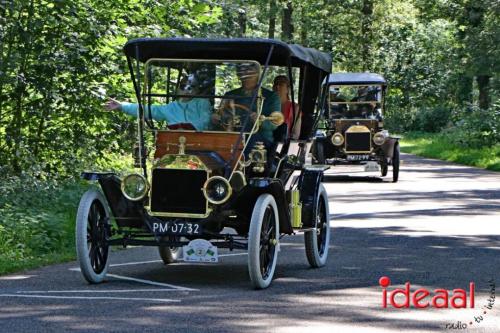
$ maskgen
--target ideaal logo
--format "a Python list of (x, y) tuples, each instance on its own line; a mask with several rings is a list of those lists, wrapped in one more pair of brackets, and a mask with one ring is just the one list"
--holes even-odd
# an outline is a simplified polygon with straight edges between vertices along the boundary
[[(391, 291), (386, 290), (391, 285), (391, 280), (386, 276), (384, 276), (379, 279), (379, 283), (382, 288), (382, 307), (387, 309), (388, 303), (395, 308), (409, 308), (410, 304), (417, 309), (432, 307), (437, 308), (468, 308), (475, 308), (475, 286), (474, 282), (469, 282), (468, 292), (464, 289), (454, 289), (451, 291), (444, 289), (436, 289), (432, 291), (424, 288), (420, 288), (414, 291), (411, 291), (411, 283), (406, 281), (404, 289), (398, 288)], [(398, 303), (395, 298), (399, 295), (404, 296), (404, 301)]]
[[(391, 281), (388, 277), (384, 276), (379, 279), (379, 285), (383, 288), (382, 293), (383, 298), (382, 303), (383, 308), (387, 308), (388, 301), (395, 308), (409, 308), (411, 303), (415, 308), (419, 309), (431, 307), (438, 308), (468, 308), (475, 309), (475, 282), (469, 282), (468, 294), (465, 289), (454, 289), (451, 291), (444, 289), (436, 289), (432, 292), (424, 288), (420, 288), (412, 292), (410, 282), (406, 282), (404, 289), (399, 288), (388, 292), (387, 287), (391, 285)], [(487, 304), (483, 305), (480, 315), (474, 316), (473, 320), (468, 321), (468, 323), (459, 321), (455, 323), (447, 323), (445, 329), (466, 329), (476, 323), (481, 323), (484, 319), (483, 315), (487, 314), (488, 310), (492, 310), (495, 302), (495, 283), (493, 279), (488, 280), (490, 291), (490, 296), (487, 300)], [(396, 302), (396, 295), (404, 295), (404, 302), (400, 303)]]

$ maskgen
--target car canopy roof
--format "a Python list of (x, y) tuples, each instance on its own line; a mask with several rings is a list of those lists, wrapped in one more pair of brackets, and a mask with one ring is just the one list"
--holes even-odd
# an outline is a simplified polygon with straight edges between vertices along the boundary
[(367, 84), (365, 85), (373, 84), (377, 84), (386, 85), (387, 83), (383, 76), (375, 73), (333, 73), (328, 76), (327, 81), (329, 85), (360, 85)]
[(281, 66), (287, 66), (290, 58), (292, 67), (300, 67), (304, 65), (310, 65), (330, 74), (332, 62), (329, 54), (294, 44), (288, 44), (280, 41), (268, 39), (252, 39), (248, 38), (222, 39), (187, 38), (142, 38), (130, 40), (124, 45), (124, 52), (127, 56), (135, 59), (144, 62), (152, 58), (160, 58), (230, 60), (254, 60), (264, 65), (272, 45), (274, 48), (268, 65)]

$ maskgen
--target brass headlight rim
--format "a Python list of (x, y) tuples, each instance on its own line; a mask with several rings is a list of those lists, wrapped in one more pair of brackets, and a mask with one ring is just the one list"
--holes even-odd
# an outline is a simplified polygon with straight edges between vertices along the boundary
[[(331, 138), (331, 142), (333, 145), (338, 147), (342, 146), (345, 141), (345, 139), (343, 135), (339, 132), (337, 132), (333, 134)], [(340, 135), (341, 141), (339, 144), (337, 144), (333, 141), (334, 137), (339, 137)]]
[[(213, 176), (209, 178), (205, 181), (205, 182), (202, 189), (204, 196), (208, 202), (215, 205), (219, 205), (224, 203), (228, 201), (232, 194), (232, 187), (229, 181), (225, 178), (221, 176)], [(209, 197), (206, 190), (208, 185), (211, 181), (217, 179), (224, 181), (223, 182), (227, 184), (228, 191), (227, 195), (221, 200), (217, 201), (210, 198)]]
[[(387, 135), (383, 132), (378, 132), (373, 135), (373, 142), (378, 146), (380, 146), (384, 144), (387, 140)], [(376, 138), (379, 138), (377, 137), (382, 137), (383, 139), (383, 141), (379, 143), (377, 142)]]
[[(143, 199), (148, 193), (150, 189), (150, 186), (146, 178), (142, 175), (138, 173), (130, 173), (122, 178), (121, 181), (121, 191), (124, 197), (131, 201), (139, 201)], [(125, 190), (125, 180), (133, 176), (137, 176), (143, 180), (145, 184), (145, 189), (143, 193), (140, 197), (135, 198), (128, 195)]]

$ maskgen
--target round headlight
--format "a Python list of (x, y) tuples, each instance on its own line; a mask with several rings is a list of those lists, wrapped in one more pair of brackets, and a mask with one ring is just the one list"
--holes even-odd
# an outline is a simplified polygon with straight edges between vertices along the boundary
[(332, 136), (331, 140), (332, 144), (336, 146), (339, 146), (343, 144), (344, 142), (344, 138), (341, 133), (336, 133)]
[(382, 145), (385, 141), (386, 140), (386, 136), (384, 132), (377, 132), (373, 137), (373, 142), (377, 145)]
[(121, 185), (121, 189), (124, 196), (129, 200), (136, 201), (140, 200), (145, 197), (149, 189), (149, 186), (146, 179), (142, 175), (136, 174), (129, 174), (122, 179)]
[(222, 204), (228, 200), (232, 193), (232, 188), (229, 182), (224, 178), (220, 176), (215, 176), (208, 179), (205, 183), (203, 187), (203, 193), (205, 197), (210, 203), (215, 204)]

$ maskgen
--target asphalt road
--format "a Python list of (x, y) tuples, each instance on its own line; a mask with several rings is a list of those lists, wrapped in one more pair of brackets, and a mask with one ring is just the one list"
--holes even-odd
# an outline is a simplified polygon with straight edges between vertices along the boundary
[[(393, 184), (389, 179), (381, 180), (376, 173), (366, 173), (360, 168), (335, 167), (326, 177), (330, 203), (332, 237), (328, 265), (321, 269), (310, 269), (305, 258), (302, 235), (284, 238), (281, 244), (276, 278), (268, 290), (256, 291), (249, 289), (245, 252), (224, 252), (219, 264), (184, 264), (162, 265), (154, 248), (133, 248), (112, 253), (109, 279), (104, 284), (90, 286), (83, 282), (75, 262), (0, 277), (0, 332), (104, 331), (179, 332), (380, 332), (403, 331), (414, 332), (449, 331), (500, 332), (500, 297), (490, 310), (486, 308), (491, 291), (489, 280), (500, 286), (500, 174), (404, 154), (400, 182)], [(377, 284), (380, 276), (388, 276), (392, 282), (389, 291), (410, 281), (412, 291), (419, 287), (430, 289), (467, 289), (471, 280), (476, 284), (474, 309), (408, 309), (382, 308), (382, 288)], [(448, 329), (447, 324), (466, 325), (468, 329)]]

